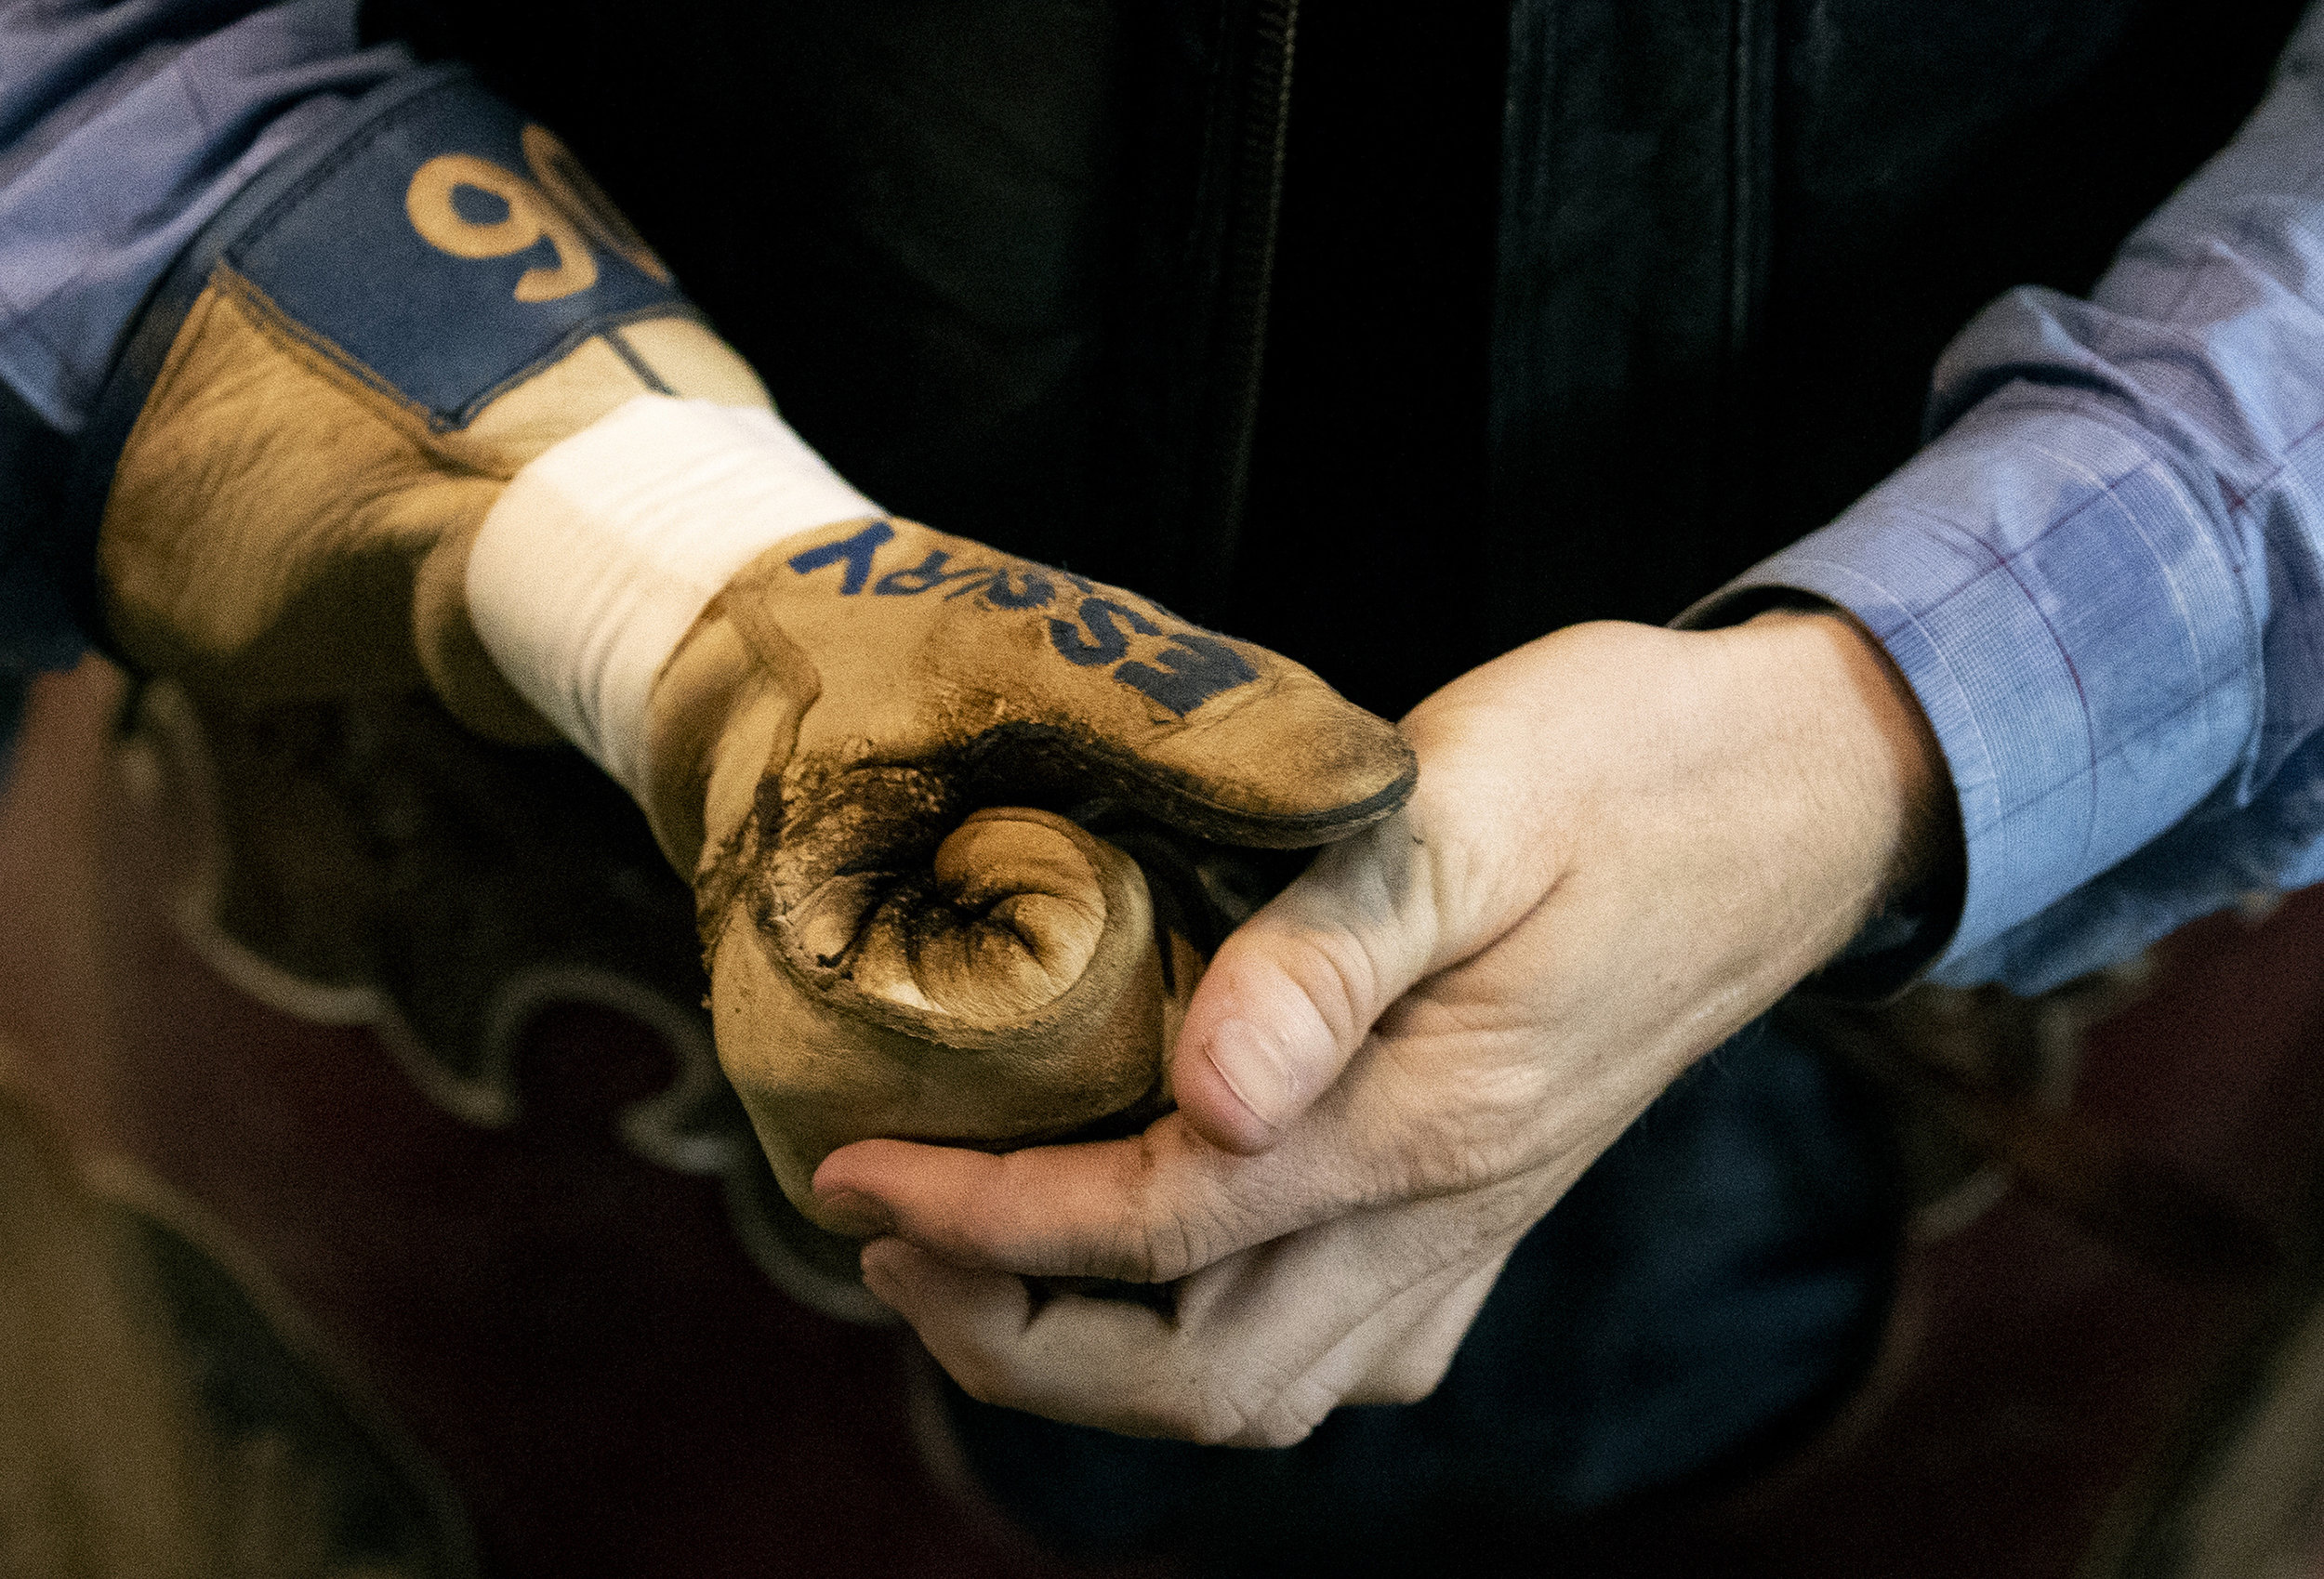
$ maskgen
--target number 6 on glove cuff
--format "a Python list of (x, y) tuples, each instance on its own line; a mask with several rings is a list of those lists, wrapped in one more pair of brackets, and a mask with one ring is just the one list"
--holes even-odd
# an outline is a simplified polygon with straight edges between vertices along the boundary
[(750, 1109), (786, 1193), (812, 1214), (812, 1170), (837, 1144), (877, 1134), (1003, 1144), (1047, 1137), (1157, 1099), (1170, 1020), (1199, 967), (1183, 938), (1159, 927), (1140, 862), (1074, 820), (1133, 814), (1212, 843), (1289, 849), (1339, 838), (1391, 812), (1410, 790), (1415, 766), (1395, 731), (1280, 656), (1193, 628), (1145, 599), (881, 515), (776, 419), (751, 371), (699, 322), (661, 267), (551, 138), (455, 72), (432, 72), (365, 99), (324, 142), (284, 158), (219, 217), (156, 295), (79, 446), (84, 600), (133, 663), (243, 700), (431, 689), (469, 726), (504, 740), (571, 740), (631, 792), (698, 901), (720, 1058)]

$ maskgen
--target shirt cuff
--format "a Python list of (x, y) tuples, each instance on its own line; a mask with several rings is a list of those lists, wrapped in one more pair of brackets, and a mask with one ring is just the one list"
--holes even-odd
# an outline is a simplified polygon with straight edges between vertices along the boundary
[(2177, 821), (2233, 770), (2256, 723), (2258, 636), (2222, 502), (2156, 454), (2154, 441), (2091, 393), (2018, 385), (1992, 398), (1835, 522), (1763, 562), (1681, 617), (1684, 625), (1726, 625), (1783, 592), (1805, 593), (1845, 608), (1884, 646), (1925, 710), (1951, 773), (1966, 847), (1966, 879), (1958, 919), (1935, 963), (1936, 975), (2116, 864)]

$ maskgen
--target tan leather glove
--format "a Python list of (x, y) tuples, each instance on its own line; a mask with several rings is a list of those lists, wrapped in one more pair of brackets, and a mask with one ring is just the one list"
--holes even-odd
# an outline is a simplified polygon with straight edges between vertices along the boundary
[(779, 1179), (806, 1210), (813, 1166), (835, 1146), (877, 1134), (996, 1143), (1049, 1138), (1123, 1110), (1159, 1111), (1166, 1053), (1208, 941), (1192, 910), (1220, 903), (1183, 879), (1161, 928), (1139, 862), (1076, 822), (1154, 823), (1202, 845), (1301, 848), (1345, 836), (1393, 810), (1413, 783), (1411, 756), (1394, 731), (1279, 655), (1198, 631), (1143, 599), (902, 521), (849, 522), (773, 549), (725, 586), (662, 674), (654, 694), (649, 811), (674, 857), (699, 844), (694, 873), (720, 1057), (751, 1109)]
[(720, 1050), (790, 1198), (812, 1213), (808, 1178), (827, 1150), (870, 1134), (1013, 1143), (1157, 1107), (1173, 1014), (1200, 967), (1199, 883), (1180, 882), (1162, 925), (1139, 862), (1088, 826), (1116, 826), (1195, 872), (1207, 844), (1282, 849), (1327, 842), (1389, 813), (1411, 788), (1413, 759), (1393, 730), (1278, 655), (1196, 630), (1144, 599), (884, 516), (833, 474), (777, 420), (754, 375), (678, 298), (666, 272), (548, 135), (449, 72), (376, 95), (331, 145), (289, 157), (223, 217), (176, 273), (138, 334), (90, 438), (91, 465), (110, 466), (95, 552), (105, 622), (133, 662), (241, 700), (430, 688), (469, 726), (505, 741), (572, 739), (634, 793), (675, 867), (695, 883)]

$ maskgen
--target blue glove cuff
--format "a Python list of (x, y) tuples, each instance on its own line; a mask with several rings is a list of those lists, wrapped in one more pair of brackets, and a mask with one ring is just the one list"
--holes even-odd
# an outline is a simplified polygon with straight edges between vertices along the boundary
[(441, 432), (464, 428), (492, 399), (566, 355), (582, 341), (628, 322), (692, 313), (667, 272), (552, 136), (452, 66), (411, 73), (374, 91), (324, 140), (277, 161), (221, 211), (162, 280), (124, 344), (77, 445), (59, 530), (51, 534), (58, 583), (86, 630), (102, 632), (95, 574), (97, 540), (116, 463), (196, 298), (217, 282), (258, 297), (311, 349)]

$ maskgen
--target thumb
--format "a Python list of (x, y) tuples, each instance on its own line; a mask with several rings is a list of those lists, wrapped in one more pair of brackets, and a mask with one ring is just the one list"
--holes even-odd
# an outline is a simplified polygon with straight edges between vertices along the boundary
[(1172, 1061), (1173, 1097), (1190, 1126), (1212, 1144), (1241, 1155), (1265, 1151), (1332, 1085), (1385, 1009), (1432, 968), (1440, 931), (1430, 869), (1407, 813), (1401, 812), (1320, 853), (1307, 871), (1221, 942), (1190, 1003)]

